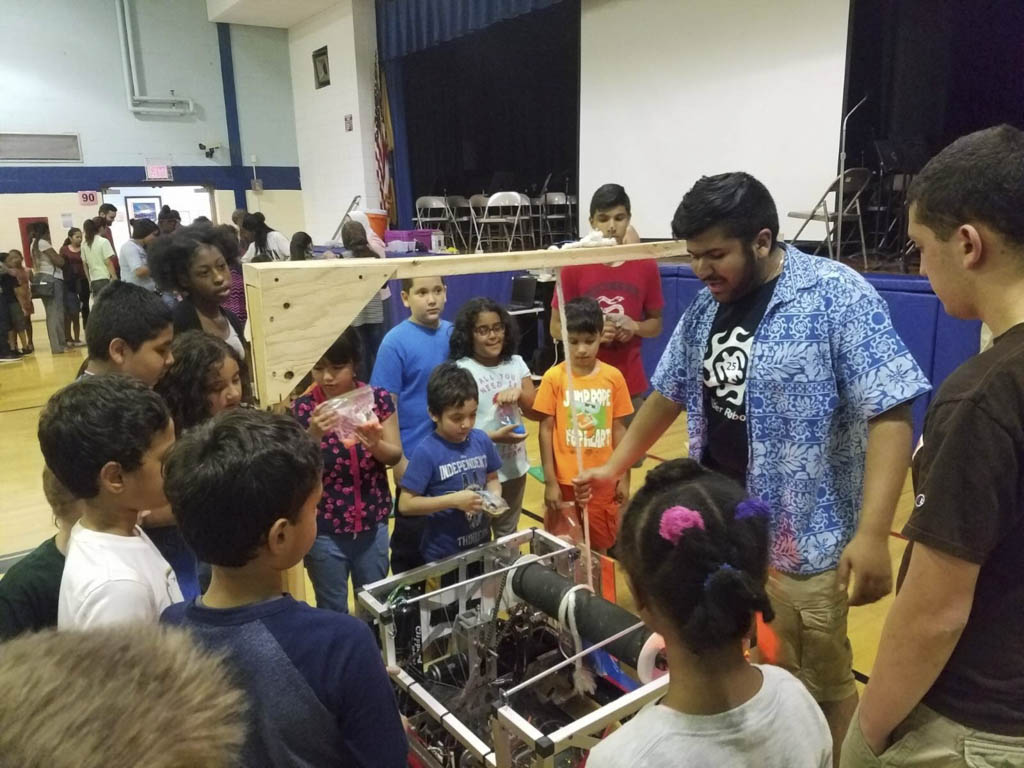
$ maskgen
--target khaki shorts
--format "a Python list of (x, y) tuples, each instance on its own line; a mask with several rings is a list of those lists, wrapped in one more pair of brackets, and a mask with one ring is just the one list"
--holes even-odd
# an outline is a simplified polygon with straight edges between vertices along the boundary
[(766, 589), (776, 615), (774, 620), (766, 625), (758, 615), (757, 628), (757, 651), (762, 661), (785, 668), (802, 681), (817, 702), (841, 701), (857, 693), (852, 668), (852, 651), (847, 635), (848, 598), (846, 593), (837, 587), (835, 570), (810, 576), (793, 575), (770, 570)]
[(1024, 737), (1001, 736), (971, 729), (941, 715), (920, 703), (893, 733), (893, 743), (880, 755), (876, 756), (866, 744), (859, 725), (859, 711), (855, 714), (841, 750), (841, 768), (887, 768), (892, 767), (927, 768), (1000, 768), (1024, 765)]

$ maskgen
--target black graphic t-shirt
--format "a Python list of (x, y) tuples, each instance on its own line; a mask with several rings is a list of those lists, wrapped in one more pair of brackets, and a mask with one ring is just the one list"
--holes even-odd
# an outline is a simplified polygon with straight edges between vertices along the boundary
[(738, 301), (719, 305), (712, 327), (703, 363), (704, 407), (707, 426), (707, 445), (701, 461), (708, 467), (724, 473), (745, 485), (748, 462), (748, 441), (746, 425), (746, 386), (750, 356), (755, 332), (764, 315), (778, 281), (775, 277)]

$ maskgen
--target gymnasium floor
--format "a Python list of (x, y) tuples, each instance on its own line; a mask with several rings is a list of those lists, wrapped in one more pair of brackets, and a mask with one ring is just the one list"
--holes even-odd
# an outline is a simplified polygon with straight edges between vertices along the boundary
[[(40, 320), (34, 324), (34, 336), (37, 352), (20, 363), (0, 364), (0, 574), (22, 554), (53, 534), (55, 530), (42, 491), (40, 478), (43, 462), (36, 436), (36, 427), (40, 410), (50, 395), (73, 379), (85, 356), (84, 349), (70, 350), (62, 356), (51, 356), (48, 351), (45, 327)], [(892, 600), (890, 596), (873, 605), (850, 609), (849, 634), (853, 648), (855, 669), (865, 675), (870, 673), (883, 623)], [(686, 455), (685, 419), (680, 418), (656, 444), (642, 468), (634, 470), (632, 486), (638, 489), (647, 470), (657, 464), (653, 456), (668, 459)], [(897, 508), (894, 530), (900, 531), (912, 508), (913, 495), (909, 475)], [(543, 510), (543, 485), (530, 478), (523, 507), (539, 515)], [(531, 433), (526, 443), (531, 464), (539, 465), (536, 426), (527, 421)], [(895, 572), (905, 548), (905, 542), (894, 535), (889, 545)], [(618, 590), (619, 602), (629, 606), (629, 591), (619, 578)], [(521, 527), (530, 527), (535, 522), (524, 514)], [(307, 592), (311, 600), (312, 590), (307, 581)]]

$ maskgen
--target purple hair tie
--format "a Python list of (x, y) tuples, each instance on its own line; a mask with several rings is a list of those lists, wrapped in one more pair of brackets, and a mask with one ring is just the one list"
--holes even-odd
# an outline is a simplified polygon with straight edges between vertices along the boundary
[(684, 532), (689, 529), (694, 527), (704, 530), (705, 524), (700, 512), (683, 506), (673, 506), (664, 510), (659, 521), (659, 533), (662, 538), (670, 542), (673, 546), (677, 545)]
[(771, 510), (769, 505), (760, 499), (756, 498), (748, 498), (737, 505), (734, 515), (734, 519), (739, 520), (755, 517), (759, 517), (769, 519), (771, 515)]
[(703, 583), (704, 590), (708, 589), (715, 575), (721, 571), (732, 572), (736, 570), (736, 569), (728, 563), (721, 563), (707, 575)]

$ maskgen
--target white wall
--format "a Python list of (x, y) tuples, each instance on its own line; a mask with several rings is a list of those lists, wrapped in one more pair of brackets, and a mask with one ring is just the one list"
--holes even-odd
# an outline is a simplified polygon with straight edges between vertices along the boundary
[(293, 166), (298, 164), (288, 45), (288, 34), (286, 30), (252, 26), (231, 25), (231, 36), (237, 104), (239, 115), (243, 164), (253, 165), (252, 156), (256, 156), (258, 165)]
[[(288, 33), (297, 145), (307, 232), (319, 243), (332, 236), (353, 195), (363, 195), (363, 207), (379, 206), (373, 154), (373, 55), (375, 48), (374, 6), (371, 0), (342, 0), (338, 4), (289, 29)], [(331, 84), (321, 89), (315, 89), (311, 57), (313, 51), (328, 46)], [(353, 131), (345, 132), (343, 117), (348, 114), (353, 115)]]
[(580, 200), (584, 219), (591, 194), (602, 182), (622, 182), (631, 198), (634, 224), (642, 237), (670, 237), (670, 220), (682, 196), (700, 176), (744, 169), (765, 183), (776, 199), (782, 232), (792, 237), (800, 223), (785, 217), (789, 210), (809, 210), (837, 173), (849, 7), (848, 0), (776, 0), (759, 3), (730, 0), (678, 2), (663, 0), (583, 0), (581, 34), (580, 152)]
[[(304, 208), (303, 193), (299, 190), (268, 190), (258, 193), (248, 190), (246, 194), (246, 209), (251, 212), (259, 211), (263, 213), (269, 226), (290, 237), (297, 231), (305, 230), (306, 225)], [(233, 210), (233, 199), (231, 205), (222, 221), (230, 223), (230, 215)]]
[[(86, 165), (143, 165), (148, 159), (179, 165), (228, 165), (226, 120), (216, 25), (207, 21), (205, 0), (132, 0), (136, 53), (141, 66), (140, 79), (148, 96), (168, 95), (171, 91), (195, 99), (198, 113), (187, 117), (132, 115), (126, 105), (114, 0), (78, 0), (58, 3), (48, 0), (39, 3), (5, 2), (3, 10), (4, 41), (0, 51), (0, 131), (78, 132)], [(244, 154), (256, 154), (263, 165), (297, 165), (285, 31), (236, 25), (232, 30), (236, 86)], [(208, 160), (198, 148), (198, 142), (223, 144), (225, 148)]]
[(149, 96), (168, 95), (171, 90), (197, 101), (198, 113), (191, 117), (135, 116), (126, 107), (114, 0), (81, 0), (61, 2), (4, 2), (4, 44), (0, 48), (0, 127), (8, 131), (79, 132), (86, 165), (143, 165), (149, 158), (187, 165), (211, 164), (197, 148), (198, 142), (224, 142), (226, 134), (216, 27), (207, 21), (203, 0), (180, 0), (176, 2), (133, 2), (137, 54), (141, 62), (141, 79)]

